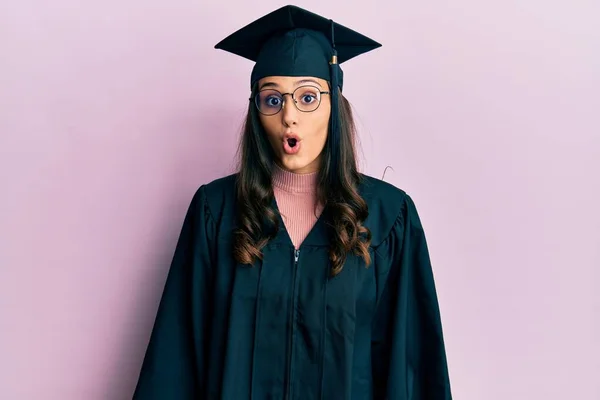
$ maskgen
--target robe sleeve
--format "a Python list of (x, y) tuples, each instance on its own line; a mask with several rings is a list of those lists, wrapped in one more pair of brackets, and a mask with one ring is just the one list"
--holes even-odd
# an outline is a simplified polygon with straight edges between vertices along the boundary
[(205, 341), (209, 294), (211, 269), (211, 244), (215, 228), (205, 197), (204, 187), (200, 187), (194, 196), (186, 214), (167, 277), (133, 397), (134, 400), (183, 400), (202, 397), (204, 386), (205, 366)]
[(402, 207), (389, 235), (375, 251), (379, 296), (373, 324), (372, 347), (372, 365), (374, 384), (374, 399), (415, 400), (448, 400), (452, 398), (439, 308), (433, 274), (425, 236), (415, 205), (409, 196), (405, 195)]

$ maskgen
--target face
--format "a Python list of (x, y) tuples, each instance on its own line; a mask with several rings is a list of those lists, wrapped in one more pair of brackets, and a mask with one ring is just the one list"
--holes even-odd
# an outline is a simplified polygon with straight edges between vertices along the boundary
[[(266, 89), (274, 89), (283, 94), (294, 92), (297, 88), (303, 87), (295, 93), (297, 107), (293, 101), (291, 95), (283, 95), (283, 108), (277, 113), (273, 115), (267, 115), (259, 114), (261, 122), (276, 156), (276, 161), (281, 168), (296, 173), (308, 173), (318, 171), (320, 164), (320, 157), (326, 142), (328, 131), (328, 126), (331, 109), (330, 94), (322, 94), (320, 104), (316, 110), (309, 112), (304, 112), (298, 109), (311, 109), (310, 103), (319, 101), (312, 97), (320, 91), (329, 92), (327, 80), (311, 77), (265, 77), (258, 82), (259, 90)], [(276, 109), (282, 99), (276, 95), (268, 98), (262, 97), (262, 103)]]

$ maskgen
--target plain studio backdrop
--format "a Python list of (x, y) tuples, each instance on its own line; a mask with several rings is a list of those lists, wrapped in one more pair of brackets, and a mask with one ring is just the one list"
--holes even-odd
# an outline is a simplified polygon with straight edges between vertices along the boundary
[[(439, 294), (454, 398), (458, 400), (600, 400), (599, 272), (600, 249), (600, 3), (596, 0), (528, 1), (303, 1), (297, 5), (334, 19), (383, 43), (384, 47), (345, 64), (345, 94), (354, 106), (362, 144), (361, 171), (380, 178), (388, 165), (384, 179), (406, 190), (415, 200), (426, 230)], [(8, 400), (118, 400), (131, 398), (181, 224), (191, 197), (200, 184), (232, 172), (237, 142), (248, 101), (251, 62), (212, 48), (214, 44), (241, 26), (285, 4), (281, 2), (158, 0), (54, 0), (1, 0), (0, 17), (0, 398)]]

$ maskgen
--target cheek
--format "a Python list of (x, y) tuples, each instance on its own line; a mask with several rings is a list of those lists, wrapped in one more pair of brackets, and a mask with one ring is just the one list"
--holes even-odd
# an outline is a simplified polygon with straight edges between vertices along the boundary
[(317, 137), (322, 146), (324, 144), (327, 138), (328, 134), (329, 120), (324, 120), (326, 121), (320, 121), (319, 125), (318, 126)]
[(316, 130), (316, 136), (324, 143), (328, 135), (329, 123), (329, 118), (330, 114), (329, 107), (325, 107), (323, 112), (316, 116), (315, 124)]
[(267, 135), (269, 141), (272, 143), (276, 140), (276, 134), (278, 127), (276, 126), (277, 122), (274, 118), (268, 118), (261, 115), (259, 118), (264, 130)]
[(327, 113), (324, 113), (324, 115), (315, 115), (310, 123), (312, 127), (310, 131), (310, 139), (307, 144), (310, 143), (306, 156), (312, 158), (317, 157), (323, 150), (328, 136), (329, 118)]

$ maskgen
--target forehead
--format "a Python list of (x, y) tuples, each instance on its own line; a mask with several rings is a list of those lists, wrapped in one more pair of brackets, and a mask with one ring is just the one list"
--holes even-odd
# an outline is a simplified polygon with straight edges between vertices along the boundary
[(308, 76), (269, 76), (259, 80), (258, 83), (259, 88), (266, 87), (289, 89), (294, 88), (298, 86), (305, 85), (312, 85), (316, 86), (327, 87), (328, 83), (326, 80), (320, 78)]

